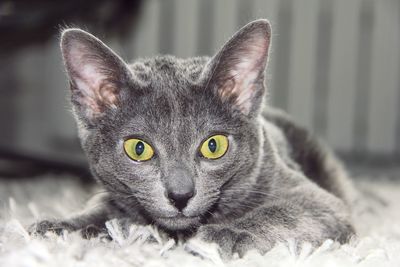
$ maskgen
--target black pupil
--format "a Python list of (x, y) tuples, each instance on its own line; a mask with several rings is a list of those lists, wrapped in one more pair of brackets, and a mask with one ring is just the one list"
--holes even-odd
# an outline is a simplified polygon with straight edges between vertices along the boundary
[(208, 145), (210, 151), (214, 153), (216, 151), (217, 145), (215, 139), (211, 138), (213, 139), (209, 140)]
[(136, 145), (135, 150), (136, 153), (139, 157), (144, 151), (144, 149), (145, 147), (143, 142), (139, 141)]

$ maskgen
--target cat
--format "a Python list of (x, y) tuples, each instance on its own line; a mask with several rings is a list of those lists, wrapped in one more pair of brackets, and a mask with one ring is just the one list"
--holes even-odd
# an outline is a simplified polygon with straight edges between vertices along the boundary
[(237, 253), (241, 256), (253, 248), (264, 254), (278, 242), (293, 239), (299, 243), (308, 242), (316, 247), (328, 238), (346, 243), (355, 233), (351, 220), (352, 184), (339, 160), (307, 131), (293, 122), (286, 113), (263, 104), (267, 91), (264, 80), (271, 39), (271, 28), (268, 20), (260, 19), (245, 25), (212, 57), (196, 57), (185, 59), (164, 55), (138, 60), (129, 65), (97, 38), (83, 30), (71, 28), (62, 31), (61, 50), (70, 83), (72, 104), (81, 142), (89, 162), (92, 174), (107, 192), (98, 206), (68, 220), (38, 222), (31, 227), (31, 232), (42, 234), (48, 231), (81, 231), (86, 235), (94, 235), (104, 230), (106, 221), (115, 218), (138, 224), (153, 224), (171, 235), (182, 233), (186, 236), (218, 244), (222, 255), (228, 256)]

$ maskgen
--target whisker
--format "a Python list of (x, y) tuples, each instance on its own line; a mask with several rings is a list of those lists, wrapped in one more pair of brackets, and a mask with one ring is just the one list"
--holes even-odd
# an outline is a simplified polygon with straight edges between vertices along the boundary
[(236, 193), (240, 192), (252, 194), (255, 194), (268, 197), (277, 198), (281, 196), (277, 194), (272, 192), (268, 192), (257, 190), (251, 190), (243, 188), (239, 188), (237, 189), (227, 189), (222, 192), (227, 193)]

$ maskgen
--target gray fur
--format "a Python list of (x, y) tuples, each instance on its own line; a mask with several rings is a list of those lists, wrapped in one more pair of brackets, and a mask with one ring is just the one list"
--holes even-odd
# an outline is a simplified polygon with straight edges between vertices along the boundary
[[(316, 246), (326, 239), (333, 239), (344, 243), (354, 232), (350, 220), (349, 205), (351, 201), (350, 185), (345, 172), (335, 157), (306, 131), (294, 123), (282, 112), (269, 108), (261, 112), (265, 93), (264, 72), (267, 61), (270, 33), (269, 23), (262, 19), (244, 26), (213, 58), (202, 57), (185, 59), (179, 59), (172, 56), (160, 56), (148, 59), (141, 59), (128, 66), (98, 39), (82, 31), (74, 29), (64, 31), (61, 45), (71, 84), (73, 105), (79, 128), (80, 138), (94, 176), (107, 192), (98, 207), (64, 222), (42, 222), (31, 228), (42, 233), (50, 229), (80, 230), (92, 226), (101, 230), (105, 221), (114, 218), (124, 218), (140, 224), (155, 224), (170, 233), (182, 233), (220, 244), (222, 255), (228, 256), (237, 251), (241, 255), (253, 248), (263, 252), (268, 250), (278, 241), (295, 239), (300, 243), (306, 241)], [(194, 181), (196, 193), (181, 213), (171, 204), (165, 193), (165, 185), (174, 178), (177, 169), (184, 169), (188, 178)], [(141, 163), (134, 162), (126, 156), (122, 147), (124, 139), (132, 136), (143, 138), (154, 147), (156, 156), (151, 160)], [(208, 160), (199, 156), (199, 145), (213, 133), (225, 133), (230, 141), (228, 153), (218, 160)], [(82, 78), (80, 66), (90, 63), (103, 79), (94, 93), (82, 92), (78, 78), (92, 84)], [(251, 94), (240, 87), (243, 77), (231, 75), (239, 63), (250, 64), (248, 77), (256, 77), (250, 81)], [(77, 54), (71, 53), (74, 45), (80, 49), (79, 64), (74, 64)], [(106, 95), (102, 96), (101, 86), (106, 88)], [(251, 61), (251, 56), (258, 59)]]

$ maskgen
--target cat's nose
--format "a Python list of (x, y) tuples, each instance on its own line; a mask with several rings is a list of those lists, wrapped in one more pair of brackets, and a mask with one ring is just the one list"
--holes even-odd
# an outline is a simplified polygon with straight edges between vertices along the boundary
[(168, 192), (168, 197), (174, 206), (180, 211), (181, 211), (186, 207), (189, 200), (193, 197), (194, 193), (194, 192), (192, 189), (191, 191), (183, 192)]
[(181, 212), (187, 205), (190, 199), (194, 196), (195, 192), (195, 187), (193, 179), (189, 171), (181, 167), (177, 167), (170, 170), (170, 174), (166, 180), (166, 195), (172, 204)]

